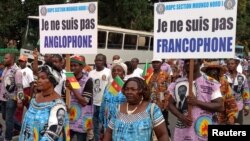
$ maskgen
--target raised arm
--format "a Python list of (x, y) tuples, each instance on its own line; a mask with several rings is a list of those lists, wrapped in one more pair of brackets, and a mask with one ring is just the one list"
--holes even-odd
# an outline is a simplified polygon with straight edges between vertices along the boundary
[(32, 66), (33, 73), (36, 77), (38, 74), (38, 51), (36, 47), (33, 52), (33, 56), (34, 58)]

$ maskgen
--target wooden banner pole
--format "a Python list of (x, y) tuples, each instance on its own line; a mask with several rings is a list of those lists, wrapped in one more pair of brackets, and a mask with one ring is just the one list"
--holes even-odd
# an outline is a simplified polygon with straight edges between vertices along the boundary
[[(189, 96), (193, 96), (193, 90), (192, 92), (193, 84), (193, 77), (194, 73), (193, 75), (194, 69), (194, 59), (190, 59), (189, 64), (189, 75), (188, 73), (189, 77)], [(188, 107), (188, 116), (191, 117), (192, 117), (192, 105), (189, 104)]]
[[(66, 89), (66, 104), (69, 109), (70, 107), (70, 102), (71, 101), (70, 94), (70, 90), (68, 89)], [(70, 54), (66, 54), (66, 72), (70, 72)]]

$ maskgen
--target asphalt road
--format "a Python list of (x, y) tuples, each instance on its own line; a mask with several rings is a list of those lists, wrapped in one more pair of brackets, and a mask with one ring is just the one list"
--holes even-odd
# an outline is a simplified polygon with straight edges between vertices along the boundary
[[(169, 123), (170, 123), (169, 127), (171, 131), (172, 136), (173, 134), (176, 121), (175, 115), (174, 117), (170, 112), (169, 117)], [(245, 117), (244, 118), (244, 124), (246, 124), (250, 125), (250, 115), (249, 115)], [(0, 122), (4, 127), (5, 130), (5, 125), (3, 119), (2, 120), (2, 116), (0, 113)], [(18, 136), (15, 136), (13, 139), (13, 141), (18, 141)], [(74, 141), (74, 139), (72, 140)]]

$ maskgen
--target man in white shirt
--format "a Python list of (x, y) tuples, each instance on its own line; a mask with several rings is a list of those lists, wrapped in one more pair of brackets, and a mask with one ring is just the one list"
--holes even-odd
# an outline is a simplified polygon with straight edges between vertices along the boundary
[(105, 65), (106, 60), (106, 56), (102, 54), (97, 54), (95, 60), (95, 66), (96, 66), (94, 70), (90, 71), (89, 75), (92, 79), (94, 84), (93, 85), (93, 95), (94, 113), (93, 117), (94, 131), (94, 137), (95, 141), (99, 141), (100, 135), (100, 126), (99, 117), (100, 107), (105, 88), (108, 87), (111, 77), (111, 73), (110, 69), (106, 68)]
[(141, 77), (143, 72), (143, 70), (139, 68), (138, 69), (139, 59), (138, 58), (134, 58), (132, 59), (131, 60), (132, 66), (134, 70), (133, 72), (133, 76)]
[(30, 99), (32, 93), (33, 87), (34, 78), (33, 71), (28, 67), (27, 66), (27, 57), (23, 55), (22, 54), (19, 58), (19, 65), (21, 69), (22, 75), (23, 80), (22, 78), (24, 92), (25, 96), (29, 96)]

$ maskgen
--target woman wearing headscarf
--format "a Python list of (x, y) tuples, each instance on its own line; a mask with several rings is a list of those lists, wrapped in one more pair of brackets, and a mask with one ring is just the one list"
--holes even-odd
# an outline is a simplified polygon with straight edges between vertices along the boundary
[[(101, 121), (104, 128), (105, 130), (107, 127), (108, 123), (111, 118), (112, 114), (114, 113), (116, 106), (126, 101), (126, 99), (124, 95), (122, 94), (121, 89), (118, 93), (114, 93), (110, 91), (110, 87), (112, 87), (112, 85), (111, 85), (105, 90), (102, 103), (100, 109), (100, 113), (99, 117)], [(118, 75), (121, 79), (122, 82), (124, 78), (127, 73), (127, 66), (122, 61), (122, 59), (118, 59), (120, 60), (114, 60), (113, 62), (111, 71), (112, 77), (115, 81), (115, 79)]]
[(122, 91), (125, 96), (127, 101), (119, 105), (111, 119), (109, 123), (106, 131), (104, 137), (104, 141), (122, 141), (120, 140), (127, 141), (152, 141), (152, 132), (154, 131), (158, 141), (168, 141), (169, 137), (164, 118), (162, 114), (161, 109), (155, 104), (150, 103), (150, 94), (149, 89), (145, 81), (140, 78), (136, 77), (132, 77), (127, 80), (122, 88)]
[(38, 79), (36, 84), (36, 88), (38, 91), (34, 98), (31, 99), (30, 106), (25, 115), (22, 125), (22, 127), (19, 138), (19, 141), (33, 141), (37, 140), (42, 141), (59, 141), (70, 140), (69, 131), (68, 118), (66, 110), (66, 106), (64, 102), (61, 98), (59, 94), (53, 89), (58, 83), (60, 78), (58, 72), (52, 68), (46, 65), (44, 65), (38, 69)]

